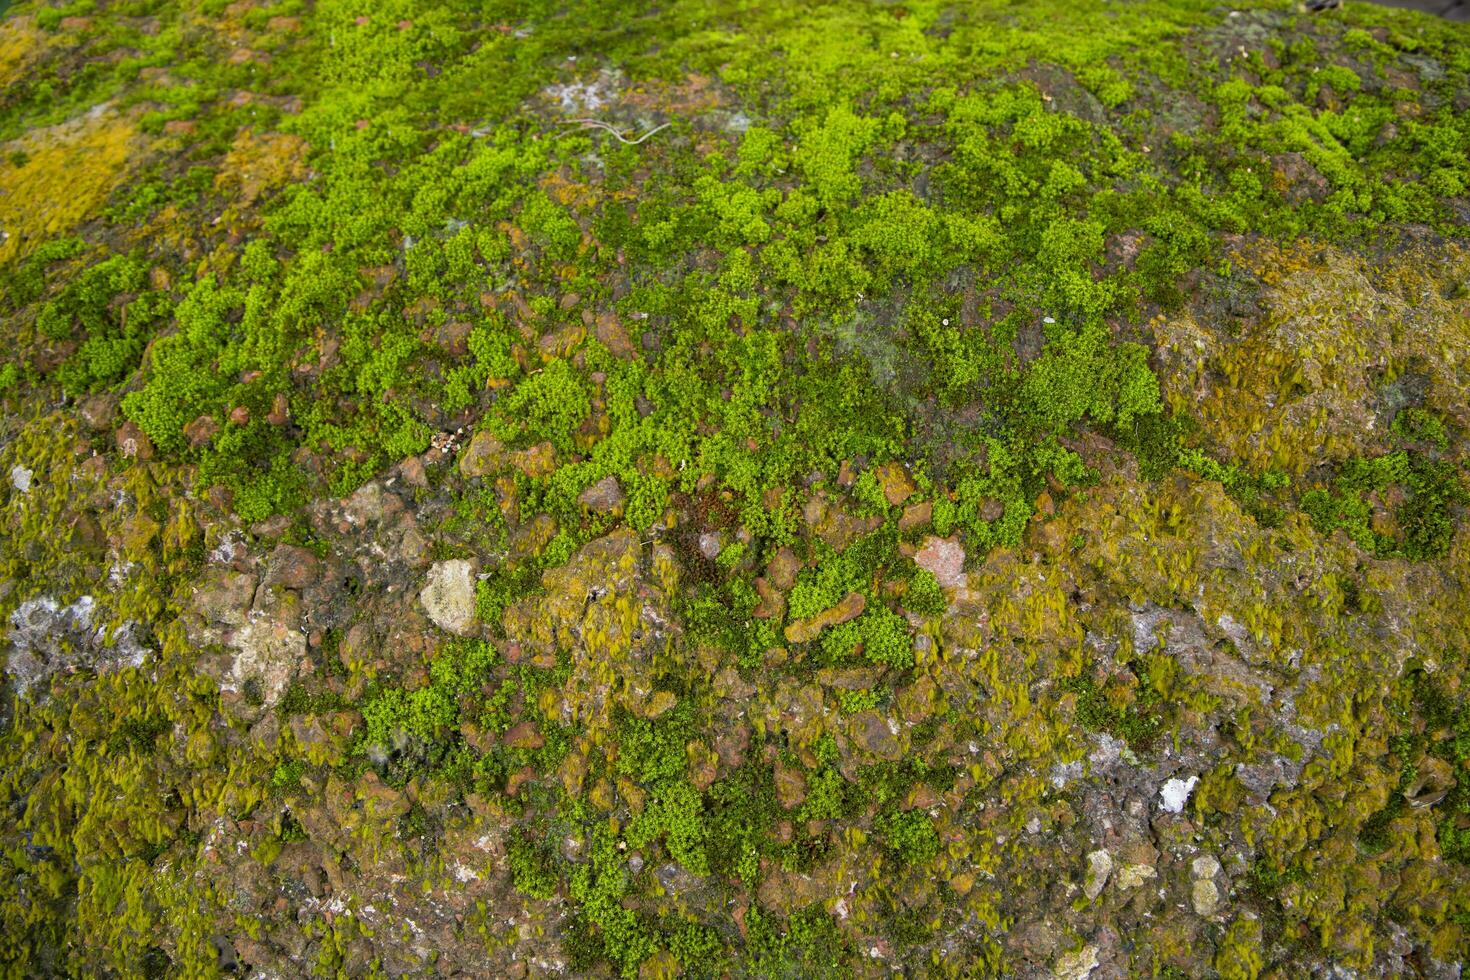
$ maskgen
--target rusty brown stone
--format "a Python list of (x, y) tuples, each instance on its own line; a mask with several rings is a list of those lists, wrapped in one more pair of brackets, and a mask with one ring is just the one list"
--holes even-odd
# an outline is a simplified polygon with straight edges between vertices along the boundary
[(522, 721), (511, 727), (504, 735), (502, 739), (504, 745), (509, 748), (516, 749), (537, 749), (544, 746), (545, 740), (532, 722)]
[(199, 448), (209, 443), (220, 430), (219, 424), (212, 415), (204, 414), (185, 425), (183, 432), (191, 448)]
[(898, 523), (898, 528), (902, 534), (928, 525), (932, 521), (933, 505), (931, 501), (924, 501), (905, 508)]
[(151, 459), (154, 453), (154, 448), (151, 440), (134, 421), (129, 420), (123, 423), (116, 432), (115, 436), (118, 447), (124, 456), (145, 460)]

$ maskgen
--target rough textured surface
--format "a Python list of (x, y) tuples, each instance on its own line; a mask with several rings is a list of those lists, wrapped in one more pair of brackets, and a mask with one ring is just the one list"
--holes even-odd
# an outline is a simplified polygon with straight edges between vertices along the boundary
[(1460, 977), (1470, 938), (1470, 40), (1464, 24), (1366, 4), (1207, 0), (563, 3), (558, 0), (0, 0), (0, 874), (0, 976), (1407, 977)]
[(431, 621), (442, 629), (457, 635), (466, 635), (474, 629), (475, 621), (476, 567), (471, 561), (455, 559), (435, 563), (429, 570), (427, 583), (420, 594), (420, 600)]

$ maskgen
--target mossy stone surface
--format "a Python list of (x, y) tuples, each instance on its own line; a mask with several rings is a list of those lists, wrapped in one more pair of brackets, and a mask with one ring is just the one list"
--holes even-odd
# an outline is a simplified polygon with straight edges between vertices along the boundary
[(1470, 935), (1470, 36), (1465, 25), (1363, 3), (1315, 13), (1289, 0), (1072, 2), (553, 2), (549, 0), (0, 0), (0, 692), (0, 971), (9, 976), (1145, 976), (1458, 975)]

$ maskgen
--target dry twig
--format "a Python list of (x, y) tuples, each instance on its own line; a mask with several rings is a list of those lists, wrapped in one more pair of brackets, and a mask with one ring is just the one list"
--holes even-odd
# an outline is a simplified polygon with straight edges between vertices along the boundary
[(671, 123), (662, 123), (636, 139), (629, 139), (625, 137), (609, 124), (595, 119), (574, 119), (567, 121), (567, 124), (576, 124), (588, 128), (595, 128), (603, 130), (611, 134), (621, 142), (628, 145), (637, 145), (663, 129), (668, 127)]

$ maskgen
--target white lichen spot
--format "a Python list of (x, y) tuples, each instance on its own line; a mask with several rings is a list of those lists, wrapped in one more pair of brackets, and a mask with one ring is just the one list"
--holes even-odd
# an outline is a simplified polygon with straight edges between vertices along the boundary
[(1191, 776), (1186, 779), (1173, 778), (1165, 782), (1160, 792), (1161, 808), (1165, 813), (1181, 813), (1199, 779), (1199, 776)]
[(1081, 760), (1053, 766), (1049, 774), (1049, 780), (1055, 789), (1060, 790), (1064, 789), (1071, 780), (1081, 778), (1084, 774), (1084, 766)]
[(238, 531), (232, 530), (224, 536), (209, 554), (210, 561), (217, 564), (230, 564), (241, 554), (245, 551), (246, 546), (242, 536)]

